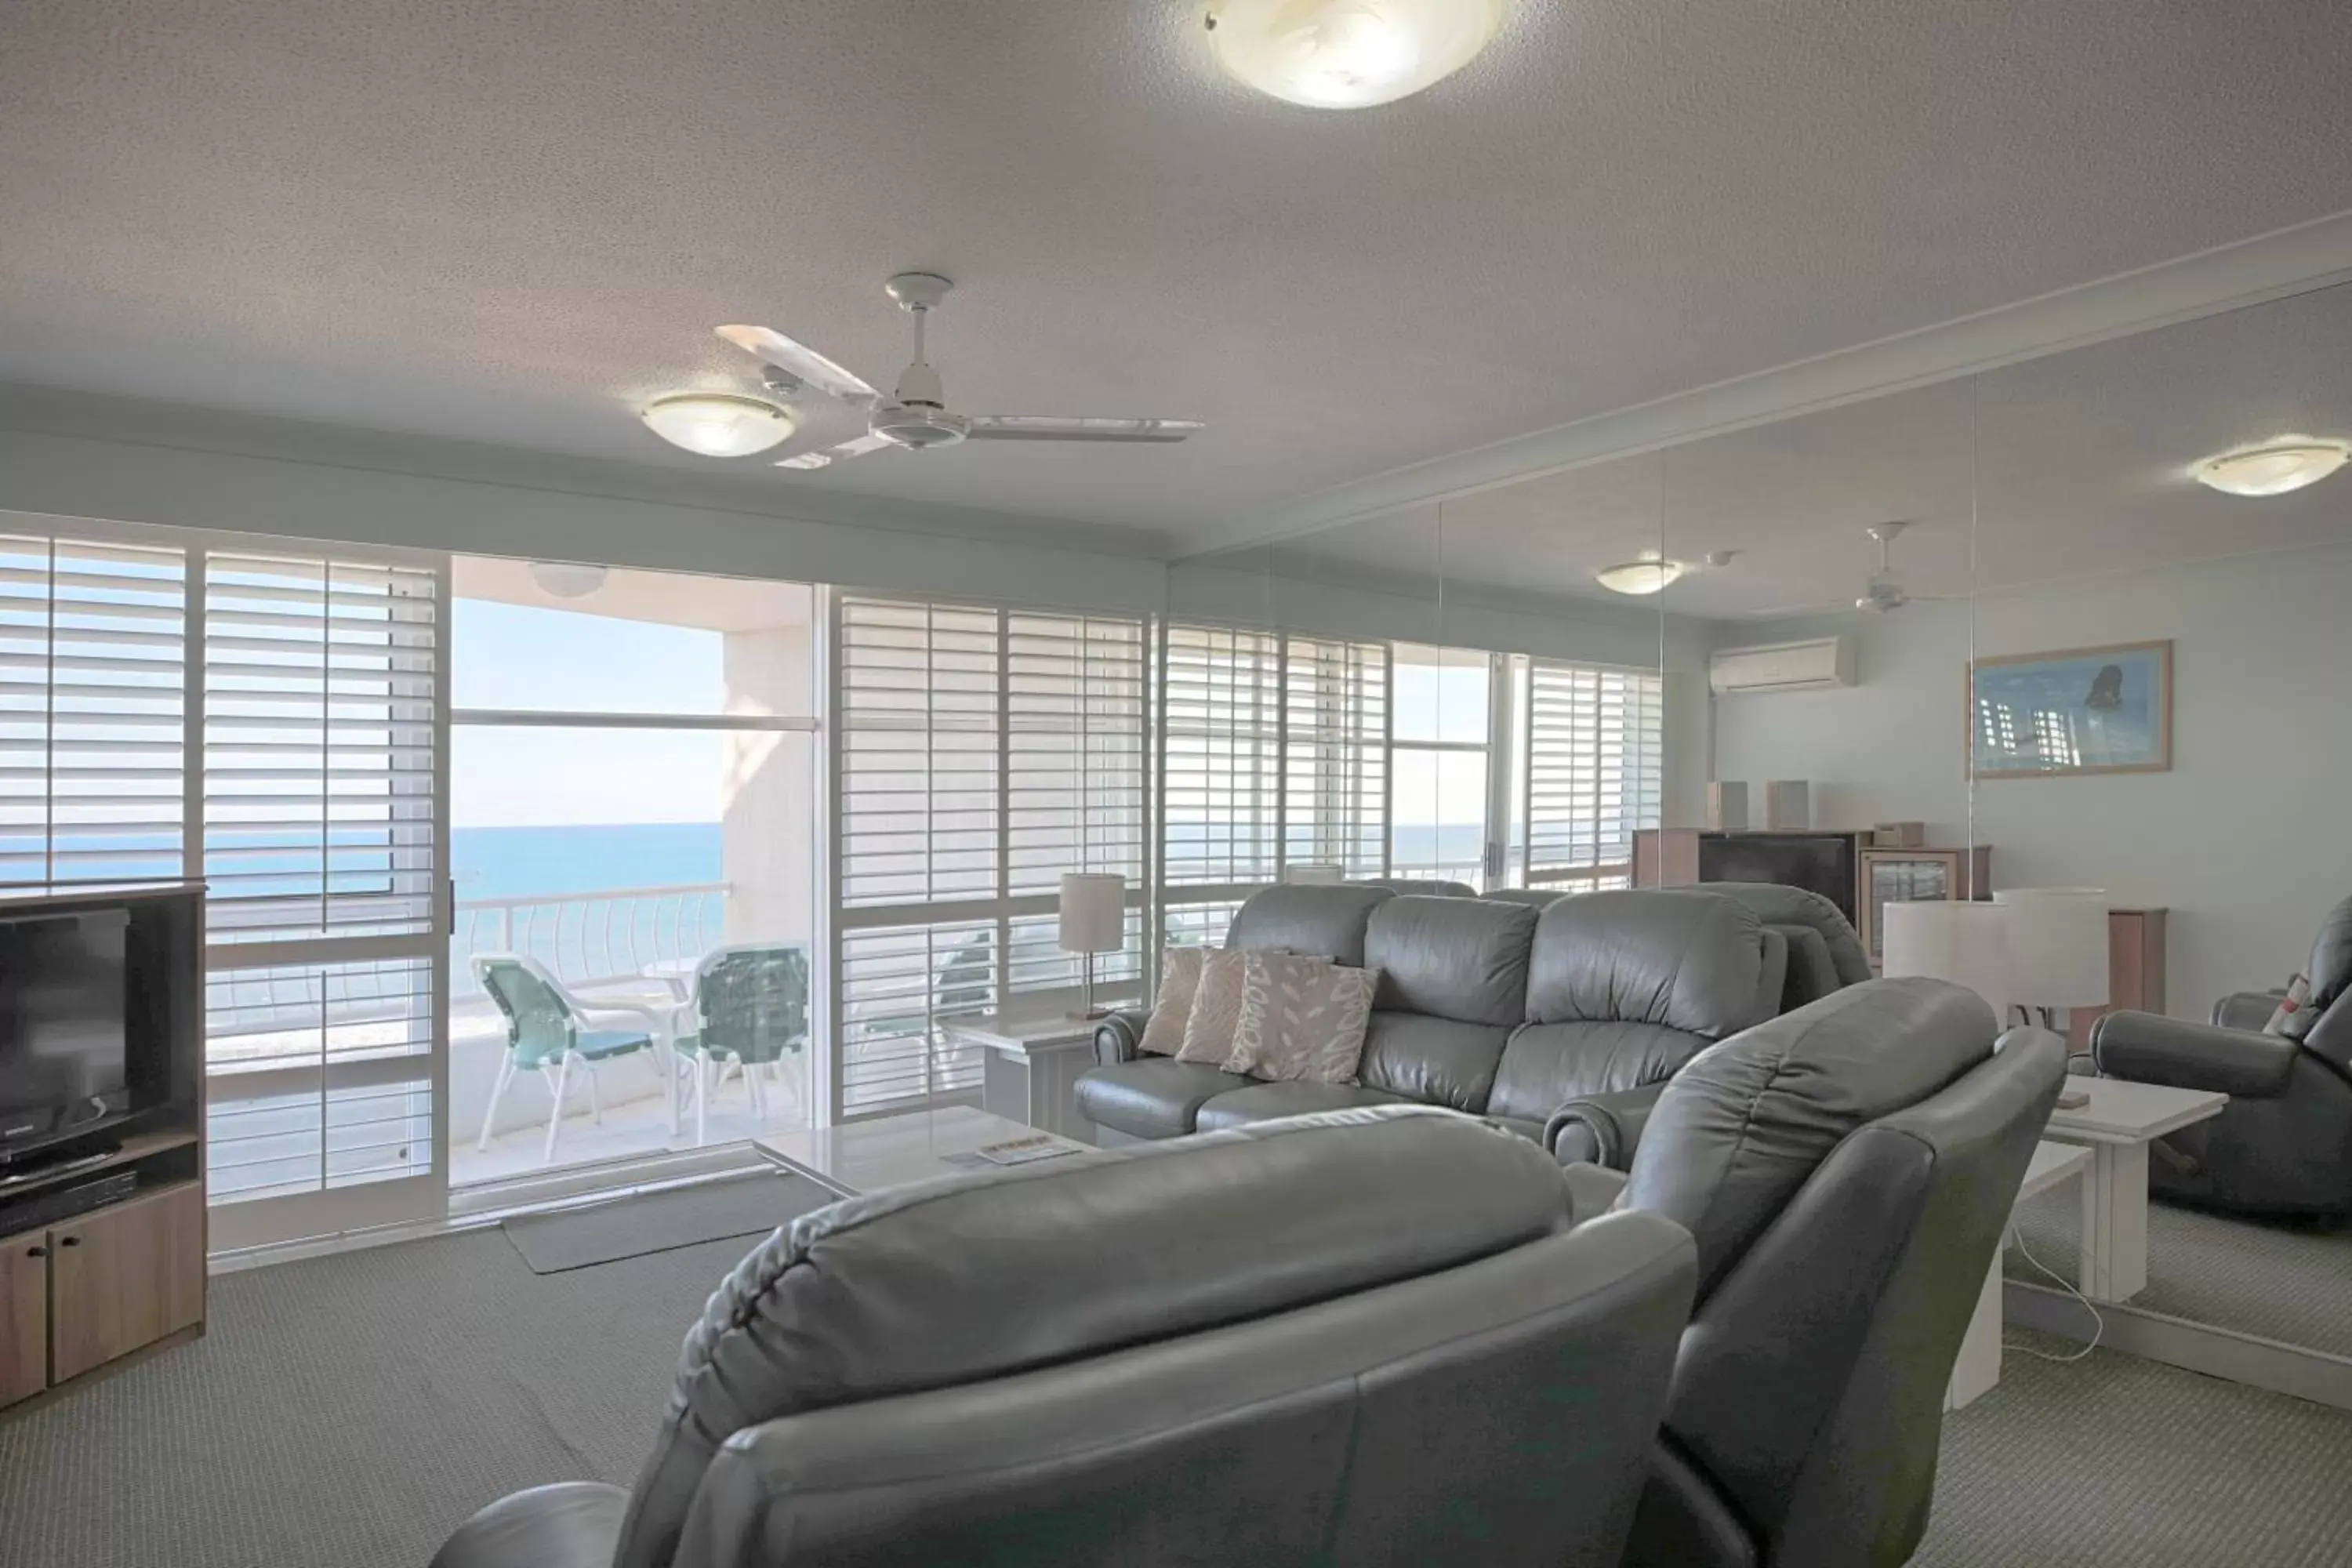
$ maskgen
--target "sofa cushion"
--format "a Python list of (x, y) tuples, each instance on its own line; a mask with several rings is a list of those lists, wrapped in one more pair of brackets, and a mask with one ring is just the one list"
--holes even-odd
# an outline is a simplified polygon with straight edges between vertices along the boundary
[(1531, 951), (1526, 1016), (1530, 1023), (1639, 1022), (1717, 1038), (1745, 1027), (1756, 1018), (1764, 960), (1762, 924), (1751, 908), (1727, 898), (1689, 889), (1644, 889), (1598, 892), (1557, 901), (1538, 911)]
[(1224, 946), (1236, 949), (1274, 949), (1301, 954), (1325, 956), (1354, 968), (1365, 965), (1365, 926), (1372, 910), (1393, 897), (1386, 889), (1357, 885), (1285, 884), (1263, 889), (1247, 899), (1230, 924)]
[(1196, 1114), (1202, 1103), (1219, 1094), (1251, 1085), (1253, 1080), (1210, 1066), (1154, 1058), (1095, 1068), (1079, 1076), (1074, 1090), (1080, 1111), (1091, 1121), (1140, 1139), (1179, 1138), (1194, 1131)]
[(1357, 1080), (1369, 1015), (1380, 978), (1380, 971), (1347, 967), (1323, 959), (1252, 950), (1244, 952), (1243, 997), (1232, 1056), (1225, 1069), (1276, 1081), (1305, 1080), (1349, 1085)]
[(1400, 1095), (1354, 1085), (1299, 1080), (1258, 1084), (1220, 1094), (1204, 1102), (1197, 1113), (1196, 1131), (1206, 1132), (1277, 1118), (1369, 1106), (1407, 1103)]
[(1674, 1076), (1647, 1120), (1628, 1177), (1624, 1205), (1663, 1213), (1692, 1232), (1699, 1248), (1701, 1300), (1851, 1131), (1930, 1096), (1991, 1056), (1999, 1026), (1990, 1006), (1975, 992), (1943, 981), (1905, 976), (1853, 986), (1706, 1049)]
[(1420, 1014), (1374, 1011), (1368, 1026), (1359, 1076), (1361, 1084), (1424, 1102), (1475, 1113), (1486, 1110), (1508, 1030), (1499, 1026), (1465, 1023)]
[(1540, 1121), (1568, 1100), (1594, 1094), (1636, 1088), (1669, 1078), (1713, 1042), (1704, 1037), (1652, 1024), (1631, 1022), (1528, 1024), (1513, 1032), (1504, 1049), (1485, 1110), (1489, 1116), (1516, 1116)]
[(1236, 948), (1206, 950), (1187, 1015), (1182, 1039), (1174, 1055), (1179, 1062), (1224, 1068), (1232, 1066), (1245, 982), (1244, 951)]
[(1171, 945), (1163, 950), (1158, 993), (1137, 1045), (1138, 1053), (1174, 1057), (1181, 1048), (1207, 950), (1201, 947)]
[(1366, 934), (1364, 964), (1383, 973), (1377, 1005), (1381, 1011), (1415, 1013), (1467, 1023), (1511, 1026), (1524, 1018), (1529, 950), (1537, 924), (1538, 911), (1525, 906), (1493, 900), (1402, 894), (1371, 911)]
[[(1748, 906), (1766, 925), (1790, 931), (1808, 930), (1815, 933), (1819, 945), (1811, 950), (1827, 963), (1835, 983), (1820, 984), (1801, 1000), (1808, 1003), (1835, 990), (1870, 979), (1873, 973), (1868, 954), (1852, 923), (1832, 900), (1818, 892), (1782, 884), (1736, 882), (1695, 883), (1690, 890), (1714, 892)], [(1791, 935), (1792, 970), (1799, 941)]]

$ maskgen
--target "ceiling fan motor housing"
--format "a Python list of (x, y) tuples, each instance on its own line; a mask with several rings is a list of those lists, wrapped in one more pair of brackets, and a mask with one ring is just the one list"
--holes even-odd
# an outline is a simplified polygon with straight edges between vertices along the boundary
[(965, 438), (971, 426), (968, 419), (932, 405), (902, 402), (881, 406), (873, 412), (868, 426), (873, 435), (913, 450), (955, 444)]

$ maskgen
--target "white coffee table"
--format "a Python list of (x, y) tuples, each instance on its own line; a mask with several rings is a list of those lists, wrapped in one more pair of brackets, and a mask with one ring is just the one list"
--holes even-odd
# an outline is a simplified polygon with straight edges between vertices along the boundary
[[(954, 1157), (968, 1156), (982, 1146), (1037, 1136), (1034, 1128), (969, 1107), (951, 1107), (852, 1122), (823, 1130), (798, 1130), (762, 1135), (753, 1140), (754, 1150), (764, 1158), (845, 1197), (952, 1174), (1000, 1168), (985, 1163), (967, 1163)], [(1072, 1140), (1056, 1139), (1075, 1152), (1087, 1147)]]
[(2146, 1287), (2149, 1144), (2168, 1133), (2220, 1114), (2229, 1102), (2226, 1094), (2102, 1079), (2069, 1077), (2064, 1089), (2088, 1093), (2086, 1106), (2053, 1110), (2044, 1135), (2051, 1141), (2089, 1147), (2093, 1163), (2084, 1185), (2079, 1289), (2094, 1300), (2125, 1302)]
[[(1994, 1386), (2000, 1378), (2002, 1356), (2004, 1230), (2002, 1243), (1997, 1246), (1951, 1374), (1944, 1406), (1948, 1410), (1962, 1407)], [(2013, 1208), (2068, 1181), (2084, 1177), (2095, 1159), (2089, 1148), (2043, 1141), (2035, 1147)]]

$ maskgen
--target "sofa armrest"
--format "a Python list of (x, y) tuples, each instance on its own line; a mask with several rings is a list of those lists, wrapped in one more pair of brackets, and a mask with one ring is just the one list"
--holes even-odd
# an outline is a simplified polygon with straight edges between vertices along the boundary
[(2221, 998), (2213, 1007), (2210, 1021), (2214, 1026), (2258, 1032), (2265, 1026), (2286, 994), (2282, 988), (2265, 992), (2240, 992)]
[(1568, 1102), (1553, 1111), (1546, 1123), (1542, 1142), (1563, 1166), (1585, 1162), (1620, 1172), (1630, 1170), (1643, 1128), (1666, 1086), (1664, 1080), (1636, 1088), (1586, 1096)]
[(1563, 1166), (1563, 1176), (1570, 1198), (1572, 1225), (1580, 1225), (1610, 1210), (1629, 1180), (1624, 1173), (1606, 1169), (1589, 1163), (1573, 1163)]
[(2146, 1013), (2123, 1011), (2105, 1014), (2094, 1024), (2091, 1037), (2092, 1054), (2102, 1076), (2140, 1082), (2225, 1093), (2237, 1098), (2273, 1098), (2284, 1092), (2299, 1047), (2293, 1041), (2255, 1032), (2216, 1027)]
[(1141, 1009), (1114, 1010), (1098, 1021), (1094, 1038), (1098, 1065), (1108, 1066), (1136, 1059), (1143, 1026), (1149, 1015)]
[(616, 1486), (590, 1482), (563, 1482), (538, 1487), (512, 1494), (482, 1509), (449, 1537), (431, 1561), (430, 1568), (608, 1568), (618, 1542), (630, 1494)]

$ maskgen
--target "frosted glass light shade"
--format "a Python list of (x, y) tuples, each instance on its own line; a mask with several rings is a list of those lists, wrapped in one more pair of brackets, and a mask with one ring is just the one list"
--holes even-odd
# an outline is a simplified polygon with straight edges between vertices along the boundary
[(1991, 1005), (1997, 1018), (2004, 1018), (2012, 1000), (2005, 906), (1969, 901), (1919, 900), (1888, 902), (1882, 911), (1883, 971), (1886, 976), (1922, 975), (1950, 981), (1975, 991)]
[(1470, 62), (1493, 37), (1504, 16), (1506, 0), (1215, 0), (1207, 16), (1212, 47), (1223, 68), (1244, 84), (1283, 100), (1312, 108), (1351, 109), (1386, 103), (1423, 89)]
[(2245, 498), (2262, 498), (2287, 493), (2317, 482), (2340, 469), (2352, 455), (2352, 443), (2288, 436), (2263, 445), (2209, 457), (2191, 466), (2191, 476), (2212, 489)]
[(1123, 877), (1115, 874), (1065, 873), (1060, 879), (1058, 943), (1063, 952), (1083, 953), (1119, 951), (1125, 944), (1125, 885)]
[(2031, 1006), (2070, 1009), (2103, 1007), (2110, 1001), (2109, 895), (2105, 889), (2053, 888), (2004, 889), (1993, 893), (1994, 905), (2007, 911), (2010, 960), (2011, 1000)]
[(701, 455), (715, 457), (744, 456), (768, 449), (789, 438), (796, 426), (787, 410), (760, 399), (721, 394), (685, 394), (661, 397), (643, 410), (642, 417), (650, 429), (673, 445)]

